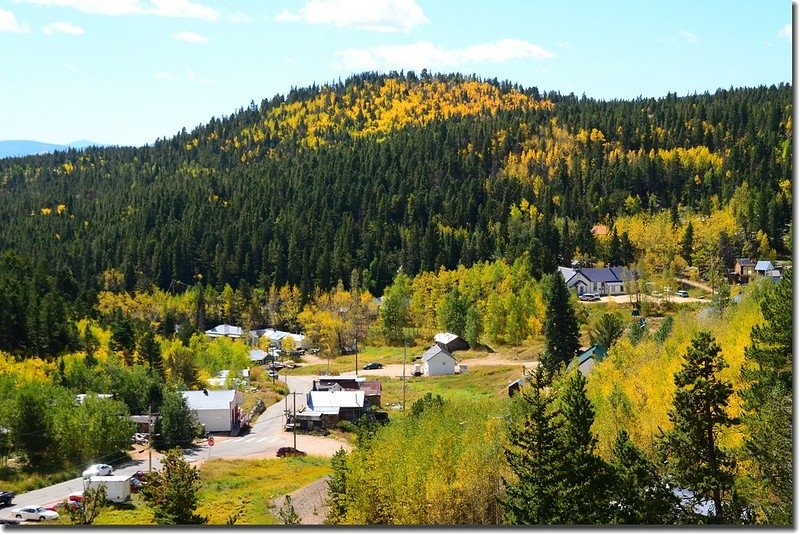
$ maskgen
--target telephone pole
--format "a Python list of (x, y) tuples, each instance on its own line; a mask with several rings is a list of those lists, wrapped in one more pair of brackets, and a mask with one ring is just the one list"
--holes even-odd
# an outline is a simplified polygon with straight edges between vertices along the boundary
[(152, 451), (153, 443), (152, 420), (152, 401), (151, 399), (148, 409), (148, 437), (149, 441), (148, 448), (149, 466), (148, 471), (152, 471)]
[(295, 450), (297, 449), (296, 432), (296, 397), (297, 392), (292, 392), (293, 398), (293, 427), (292, 425), (293, 432), (293, 445)]
[(407, 340), (405, 336), (403, 337), (404, 343), (403, 370), (403, 385), (402, 392), (403, 396), (402, 409), (405, 413), (406, 399), (406, 369), (407, 347)]

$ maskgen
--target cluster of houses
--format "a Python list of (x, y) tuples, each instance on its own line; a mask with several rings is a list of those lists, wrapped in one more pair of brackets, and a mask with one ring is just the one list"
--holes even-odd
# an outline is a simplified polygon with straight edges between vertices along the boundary
[(252, 346), (260, 345), (261, 340), (267, 340), (269, 348), (283, 348), (286, 340), (289, 340), (293, 350), (306, 349), (310, 348), (310, 342), (304, 334), (294, 333), (278, 330), (270, 328), (251, 330), (245, 333), (242, 327), (226, 324), (222, 324), (205, 331), (206, 335), (211, 338), (227, 337), (233, 339), (242, 339), (246, 338), (247, 343)]
[(770, 277), (773, 282), (778, 282), (782, 277), (782, 270), (774, 265), (770, 260), (756, 260), (749, 258), (737, 258), (734, 263), (734, 267), (729, 273), (729, 283), (748, 284), (752, 277)]

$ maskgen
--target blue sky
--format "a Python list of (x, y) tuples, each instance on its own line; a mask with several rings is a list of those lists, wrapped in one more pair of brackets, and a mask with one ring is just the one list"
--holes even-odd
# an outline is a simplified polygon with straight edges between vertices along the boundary
[(792, 81), (792, 4), (785, 0), (739, 1), (639, 1), (439, 0), (71, 0), (0, 0), (0, 139), (31, 139), (59, 144), (85, 138), (99, 143), (141, 145), (192, 127), (296, 87), (336, 80), (366, 70), (428, 69), (433, 72), (459, 72), (510, 81), (543, 89), (609, 99), (699, 92)]

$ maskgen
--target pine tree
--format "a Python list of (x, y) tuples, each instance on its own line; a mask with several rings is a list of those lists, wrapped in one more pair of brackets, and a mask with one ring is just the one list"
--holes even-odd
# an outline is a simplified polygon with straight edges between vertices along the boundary
[(559, 428), (555, 416), (555, 400), (544, 370), (540, 365), (529, 378), (529, 382), (520, 391), (519, 398), (515, 398), (512, 413), (507, 422), (507, 443), (504, 453), (514, 477), (504, 480), (506, 491), (504, 502), (504, 522), (511, 524), (546, 524), (557, 523), (560, 517), (561, 498), (559, 491), (563, 475), (562, 459), (563, 449), (559, 441)]
[(576, 369), (567, 379), (559, 396), (561, 419), (559, 432), (565, 469), (560, 484), (560, 523), (588, 525), (595, 524), (605, 524), (611, 521), (613, 513), (611, 502), (611, 477), (610, 468), (595, 452), (597, 441), (591, 430), (594, 420), (594, 410), (586, 395), (586, 377)]
[(570, 293), (561, 274), (557, 273), (549, 277), (546, 293), (546, 316), (544, 324), (545, 348), (541, 361), (546, 370), (551, 373), (557, 369), (560, 365), (569, 363), (579, 349), (579, 331), (574, 309), (570, 299)]
[(605, 313), (595, 324), (590, 331), (589, 336), (592, 344), (599, 344), (608, 349), (621, 337), (625, 329), (624, 323), (615, 313)]
[(693, 256), (693, 241), (694, 239), (693, 234), (694, 234), (692, 222), (690, 221), (687, 226), (682, 240), (681, 247), (681, 255), (686, 261), (689, 266), (692, 266)]
[(736, 463), (731, 454), (722, 450), (719, 445), (719, 436), (722, 429), (730, 426), (735, 422), (727, 413), (728, 401), (733, 391), (731, 385), (719, 379), (719, 372), (727, 366), (720, 354), (720, 347), (708, 332), (700, 332), (694, 338), (684, 357), (685, 361), (674, 377), (676, 389), (673, 407), (668, 416), (674, 427), (660, 438), (659, 449), (668, 464), (668, 470), (679, 485), (692, 491), (696, 502), (710, 500), (714, 503), (713, 523), (738, 523), (736, 518), (724, 517), (723, 501), (733, 490)]
[(150, 330), (146, 330), (144, 334), (140, 337), (138, 349), (140, 359), (147, 363), (150, 369), (159, 375), (163, 381), (164, 373), (163, 361), (160, 346), (155, 338), (155, 336)]
[(617, 524), (662, 525), (675, 523), (678, 519), (679, 501), (676, 495), (670, 490), (665, 481), (659, 474), (654, 464), (649, 461), (630, 439), (626, 431), (619, 431), (614, 446), (611, 464), (614, 474), (613, 502), (617, 505), (610, 523)]
[(195, 513), (198, 500), (197, 493), (201, 484), (199, 470), (184, 460), (182, 451), (177, 448), (168, 451), (162, 462), (163, 468), (154, 474), (142, 488), (142, 495), (153, 511), (153, 520), (156, 525), (190, 525), (205, 524), (208, 519)]
[(331, 460), (332, 473), (328, 482), (328, 497), (327, 499), (328, 511), (325, 521), (326, 524), (340, 524), (344, 522), (347, 512), (347, 475), (348, 471), (347, 464), (347, 454), (343, 448), (340, 448), (334, 455)]
[(614, 227), (612, 233), (609, 245), (609, 250), (607, 260), (608, 264), (612, 266), (618, 266), (622, 264), (621, 257), (621, 243), (617, 231), (616, 227)]
[(780, 282), (770, 290), (761, 305), (765, 323), (753, 328), (751, 339), (753, 344), (745, 349), (745, 365), (741, 373), (748, 386), (739, 393), (744, 401), (745, 413), (742, 418), (745, 428), (745, 454), (755, 468), (753, 477), (758, 492), (754, 493), (754, 501), (768, 524), (792, 524), (793, 504), (793, 424), (792, 289), (792, 271), (787, 271)]

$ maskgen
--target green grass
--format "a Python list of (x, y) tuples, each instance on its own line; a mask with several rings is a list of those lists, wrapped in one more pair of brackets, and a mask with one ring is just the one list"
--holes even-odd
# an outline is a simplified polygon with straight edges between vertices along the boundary
[(6, 490), (19, 494), (27, 492), (48, 486), (68, 480), (78, 476), (81, 469), (74, 467), (32, 467), (28, 466), (20, 467), (14, 467), (9, 465), (0, 469), (0, 489)]
[[(509, 383), (522, 376), (522, 368), (515, 366), (481, 366), (471, 368), (465, 373), (446, 376), (430, 377), (409, 377), (406, 382), (406, 405), (407, 411), (414, 401), (424, 396), (427, 392), (440, 395), (445, 399), (460, 400), (474, 400), (490, 398), (502, 399), (508, 396), (506, 388)], [(382, 406), (387, 409), (391, 406), (402, 402), (402, 379), (382, 378)]]
[[(270, 502), (274, 499), (290, 493), (330, 473), (330, 459), (310, 456), (297, 458), (249, 460), (227, 460), (217, 459), (206, 461), (200, 468), (202, 486), (198, 494), (197, 513), (208, 517), (208, 525), (225, 525), (230, 516), (237, 515), (236, 525), (267, 525), (280, 523), (269, 510)], [(152, 511), (139, 494), (134, 494), (131, 503), (122, 506), (108, 505), (96, 520), (94, 525), (152, 525)]]

